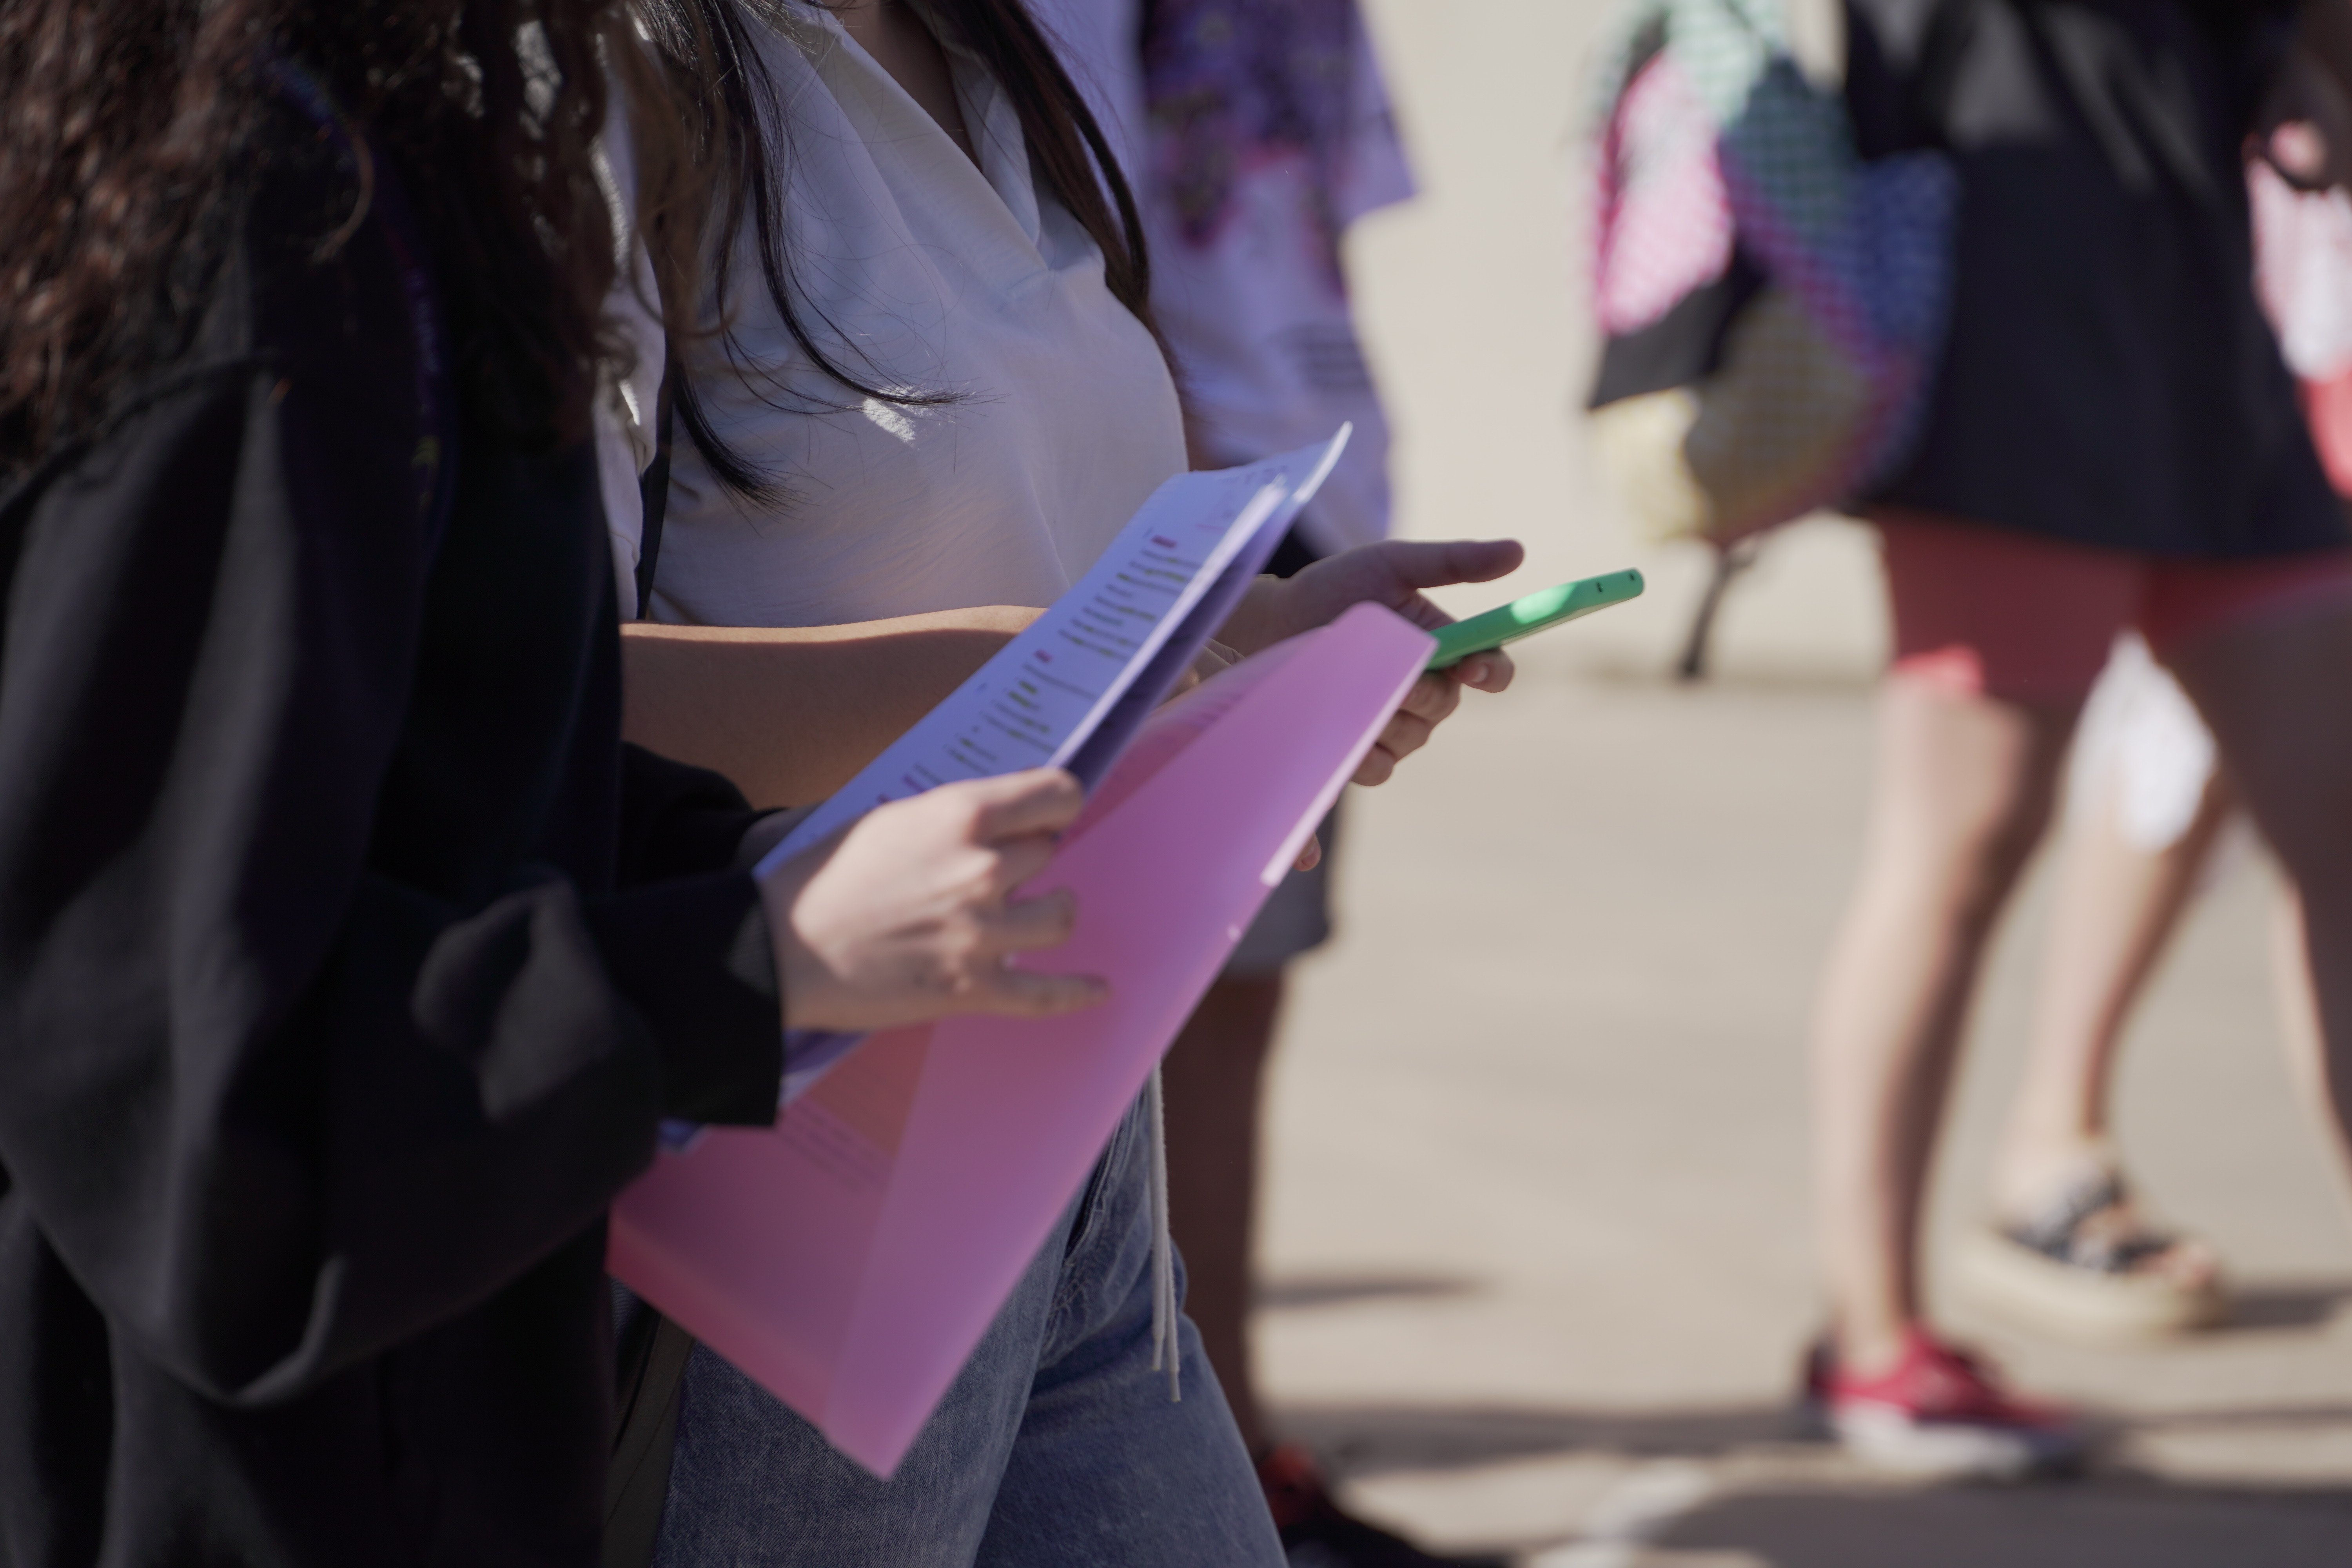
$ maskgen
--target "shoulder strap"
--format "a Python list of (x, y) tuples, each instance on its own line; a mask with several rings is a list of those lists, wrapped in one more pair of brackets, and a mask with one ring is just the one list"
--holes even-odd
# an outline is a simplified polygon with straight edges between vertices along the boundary
[(647, 1303), (641, 1305), (618, 1346), (615, 1429), (607, 1474), (602, 1568), (647, 1568), (653, 1560), (671, 1472), (677, 1419), (678, 1394), (695, 1342), (686, 1331)]
[(669, 483), (677, 365), (673, 343), (666, 332), (664, 340), (664, 365), (656, 402), (655, 454), (640, 479), (643, 521), (635, 574), (637, 619), (647, 619), (662, 537)]

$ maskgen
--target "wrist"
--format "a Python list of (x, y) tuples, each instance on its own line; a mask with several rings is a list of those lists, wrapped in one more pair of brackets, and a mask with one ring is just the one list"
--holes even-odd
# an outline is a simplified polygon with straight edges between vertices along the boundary
[(820, 857), (804, 853), (794, 856), (765, 875), (755, 876), (770, 935), (781, 1003), (781, 1024), (786, 1031), (830, 1029), (837, 1025), (828, 1003), (835, 989), (830, 967), (802, 934), (797, 919), (802, 895)]
[(1289, 625), (1292, 591), (1288, 582), (1266, 574), (1254, 579), (1224, 625), (1216, 632), (1214, 639), (1247, 658), (1295, 634)]
[(788, 1035), (860, 1032), (872, 1026), (858, 1014), (839, 974), (820, 952), (788, 925), (780, 929), (774, 943), (783, 1027)]

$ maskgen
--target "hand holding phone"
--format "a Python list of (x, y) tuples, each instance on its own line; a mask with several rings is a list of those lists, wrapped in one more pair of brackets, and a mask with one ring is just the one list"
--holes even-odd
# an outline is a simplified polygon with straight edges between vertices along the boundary
[(1430, 670), (1444, 670), (1475, 654), (1491, 651), (1536, 632), (1639, 596), (1646, 585), (1640, 571), (1629, 569), (1559, 584), (1436, 630), (1437, 647), (1426, 667)]

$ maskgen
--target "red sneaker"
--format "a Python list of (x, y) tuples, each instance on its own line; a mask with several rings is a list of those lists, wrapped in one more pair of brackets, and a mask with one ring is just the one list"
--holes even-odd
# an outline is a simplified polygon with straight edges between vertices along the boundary
[(1974, 1356), (1947, 1345), (1916, 1325), (1906, 1331), (1903, 1353), (1892, 1368), (1874, 1378), (1858, 1378), (1833, 1365), (1828, 1366), (1824, 1400), (1830, 1430), (1852, 1454), (1883, 1468), (1916, 1474), (2003, 1480), (2059, 1472), (2077, 1465), (2088, 1447), (2086, 1436), (2070, 1414), (2056, 1406), (2016, 1398), (2003, 1392), (1991, 1371)]

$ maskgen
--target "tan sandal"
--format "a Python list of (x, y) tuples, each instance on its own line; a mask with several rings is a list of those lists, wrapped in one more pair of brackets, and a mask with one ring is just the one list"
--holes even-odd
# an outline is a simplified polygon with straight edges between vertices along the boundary
[(1978, 1303), (2025, 1327), (2064, 1338), (2096, 1343), (2161, 1338), (2214, 1326), (2228, 1316), (2228, 1293), (2217, 1268), (2201, 1280), (2187, 1280), (2147, 1265), (2169, 1252), (2203, 1244), (2134, 1224), (2119, 1231), (2091, 1225), (2097, 1216), (2124, 1208), (2130, 1200), (2122, 1178), (2109, 1170), (2086, 1171), (2032, 1219), (2004, 1226), (1983, 1225), (1963, 1234), (1953, 1259), (1956, 1282)]

